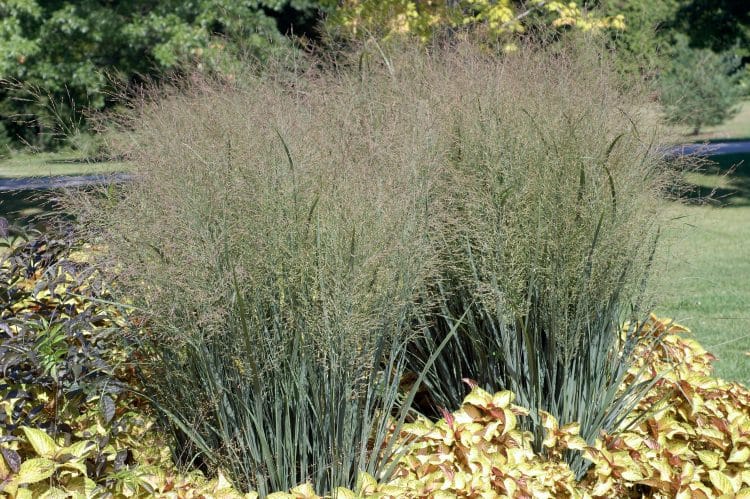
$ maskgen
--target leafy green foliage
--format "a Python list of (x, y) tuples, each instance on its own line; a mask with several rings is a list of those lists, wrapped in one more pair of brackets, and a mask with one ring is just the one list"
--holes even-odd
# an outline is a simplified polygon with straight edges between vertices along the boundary
[(718, 54), (708, 49), (700, 49), (690, 48), (682, 37), (675, 48), (669, 67), (659, 76), (659, 84), (665, 120), (669, 123), (685, 125), (691, 127), (694, 134), (698, 133), (703, 126), (719, 125), (737, 113), (741, 92), (738, 82), (741, 75), (738, 71), (739, 61), (730, 54)]
[(719, 53), (731, 50), (739, 51), (744, 56), (748, 55), (747, 45), (750, 40), (750, 11), (743, 0), (682, 0), (673, 22), (674, 27), (689, 36), (692, 46), (703, 48), (709, 48)]
[[(14, 399), (13, 410), (4, 417), (3, 424), (6, 431), (14, 430), (21, 425), (42, 424), (38, 418), (44, 418), (42, 401), (35, 400), (33, 392), (17, 391), (18, 387), (32, 385), (55, 394), (55, 398), (65, 397), (72, 400), (96, 397), (110, 401), (123, 391), (116, 379), (112, 363), (117, 321), (113, 315), (71, 295), (86, 293), (93, 298), (106, 297), (91, 268), (84, 270), (81, 264), (64, 259), (63, 255), (70, 253), (70, 244), (62, 240), (40, 237), (27, 243), (17, 244), (4, 256), (0, 274), (3, 285), (1, 297), (2, 343), (0, 347), (0, 366), (4, 374), (6, 399)], [(44, 424), (55, 425), (55, 418), (50, 418)]]
[[(628, 79), (638, 79), (644, 77), (653, 80), (662, 69), (669, 66), (674, 55), (673, 47), (686, 39), (691, 48), (709, 49), (719, 54), (730, 54), (741, 59), (747, 56), (748, 36), (750, 32), (750, 13), (744, 0), (597, 0), (593, 5), (604, 15), (622, 14), (627, 22), (624, 30), (609, 31), (612, 47), (616, 50), (618, 67)], [(743, 78), (747, 78), (747, 71), (743, 70)]]
[(110, 296), (92, 267), (78, 258), (69, 240), (39, 236), (29, 241), (19, 238), (6, 241), (0, 272), (0, 329), (0, 365), (3, 375), (0, 386), (0, 470), (3, 492), (20, 497), (24, 494), (39, 495), (51, 487), (78, 497), (89, 497), (96, 488), (111, 485), (107, 474), (121, 472), (134, 462), (134, 455), (127, 450), (150, 425), (136, 412), (140, 403), (125, 386), (129, 375), (124, 362), (127, 357), (121, 340), (123, 321), (118, 309), (101, 303)]
[(653, 79), (656, 73), (667, 61), (665, 53), (673, 43), (674, 23), (682, 0), (600, 0), (597, 7), (606, 15), (621, 14), (626, 18), (626, 26), (624, 30), (608, 32), (616, 54), (615, 61), (620, 71), (629, 79), (637, 80), (643, 77)]
[(311, 29), (311, 19), (321, 4), (314, 0), (272, 0), (256, 2), (239, 2), (227, 0), (202, 0), (195, 2), (139, 0), (134, 2), (89, 0), (83, 1), (14, 0), (0, 4), (0, 80), (6, 80), (0, 89), (0, 118), (12, 138), (19, 136), (33, 144), (42, 145), (61, 127), (64, 134), (71, 134), (84, 125), (80, 121), (84, 108), (99, 109), (114, 102), (106, 96), (112, 93), (111, 80), (128, 83), (148, 75), (160, 75), (185, 63), (190, 63), (206, 70), (223, 68), (230, 74), (229, 61), (241, 56), (264, 58), (289, 46), (277, 24), (282, 22), (286, 29), (294, 29), (296, 24), (304, 23), (303, 28)]

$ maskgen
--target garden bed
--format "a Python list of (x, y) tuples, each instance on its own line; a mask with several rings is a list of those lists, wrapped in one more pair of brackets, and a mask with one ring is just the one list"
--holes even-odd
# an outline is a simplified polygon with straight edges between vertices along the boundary
[[(223, 475), (206, 478), (201, 471), (178, 469), (171, 459), (169, 435), (162, 431), (146, 401), (138, 394), (137, 353), (123, 317), (128, 308), (112, 304), (103, 281), (86, 261), (91, 246), (77, 247), (58, 239), (15, 241), (2, 264), (2, 334), (0, 354), (3, 369), (0, 432), (0, 471), (2, 492), (12, 497), (243, 497)], [(541, 413), (545, 430), (544, 456), (533, 452), (530, 435), (519, 429), (519, 422), (529, 417), (529, 410), (514, 404), (514, 395), (508, 391), (491, 394), (474, 387), (460, 409), (435, 422), (420, 418), (400, 429), (400, 447), (392, 478), (383, 482), (362, 472), (356, 491), (337, 490), (338, 497), (638, 497), (750, 497), (750, 392), (743, 386), (711, 377), (711, 357), (682, 326), (651, 316), (644, 334), (666, 334), (658, 350), (639, 352), (640, 364), (631, 368), (626, 384), (660, 377), (630, 415), (637, 421), (626, 430), (602, 434), (591, 445), (579, 437), (577, 424), (559, 425), (549, 414)], [(579, 481), (564, 459), (568, 452), (580, 452), (592, 466)], [(318, 498), (308, 483), (273, 497)]]

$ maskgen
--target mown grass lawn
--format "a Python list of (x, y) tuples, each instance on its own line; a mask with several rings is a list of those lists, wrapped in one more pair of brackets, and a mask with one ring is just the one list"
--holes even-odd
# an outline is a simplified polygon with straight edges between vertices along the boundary
[(58, 175), (71, 175), (108, 173), (127, 170), (127, 163), (120, 161), (98, 161), (85, 158), (74, 152), (61, 153), (17, 154), (5, 159), (0, 160), (0, 178), (9, 178)]
[(718, 203), (699, 206), (674, 207), (675, 223), (669, 235), (670, 248), (662, 253), (667, 272), (656, 286), (661, 298), (658, 314), (672, 317), (692, 330), (697, 340), (718, 358), (715, 364), (716, 374), (720, 377), (750, 385), (750, 302), (750, 196), (747, 189), (749, 167), (741, 165), (732, 176), (719, 176), (712, 174), (692, 174), (687, 178), (702, 189), (701, 195), (707, 195), (713, 188), (717, 188)]
[[(669, 316), (691, 328), (697, 340), (718, 357), (715, 367), (717, 376), (750, 385), (750, 336), (750, 155), (735, 154), (718, 157), (719, 163), (699, 173), (687, 174), (687, 180), (699, 189), (695, 193), (697, 197), (711, 196), (715, 200), (707, 205), (674, 207), (674, 215), (677, 219), (670, 235), (671, 248), (661, 254), (666, 264), (667, 273), (655, 287), (661, 296), (658, 314)], [(676, 130), (681, 142), (693, 142), (731, 140), (750, 140), (750, 99), (741, 104), (740, 111), (734, 118), (719, 126), (706, 128), (697, 136), (691, 136), (688, 129)]]
[[(17, 153), (8, 158), (0, 159), (0, 182), (4, 179), (66, 175), (105, 174), (109, 173), (127, 171), (130, 166), (124, 161), (99, 161), (83, 157), (80, 153), (72, 152), (59, 152), (57, 153)], [(23, 223), (27, 222), (31, 217), (52, 209), (46, 200), (45, 193), (25, 190), (17, 191), (3, 191), (0, 195), (0, 216)]]

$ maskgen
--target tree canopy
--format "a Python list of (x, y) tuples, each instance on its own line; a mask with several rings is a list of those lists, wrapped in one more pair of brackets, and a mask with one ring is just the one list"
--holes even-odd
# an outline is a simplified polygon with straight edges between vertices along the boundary
[(697, 134), (702, 127), (720, 124), (737, 113), (737, 105), (740, 99), (740, 91), (737, 81), (740, 74), (737, 70), (739, 59), (728, 54), (719, 54), (707, 48), (689, 48), (686, 41), (683, 37), (678, 39), (676, 45), (672, 51), (670, 64), (666, 67), (659, 79), (659, 85), (665, 120), (669, 123), (685, 125), (691, 127), (693, 134)]
[(567, 28), (578, 28), (584, 30), (595, 30), (605, 28), (625, 29), (624, 17), (619, 14), (600, 16), (588, 11), (578, 3), (542, 0), (521, 1), (517, 0), (452, 0), (448, 1), (392, 0), (343, 0), (338, 8), (332, 15), (333, 24), (337, 25), (351, 36), (378, 36), (387, 38), (403, 34), (415, 35), (425, 41), (441, 31), (469, 30), (505, 42), (505, 50), (512, 50), (514, 45), (509, 38), (516, 34), (525, 32), (529, 25), (546, 26), (554, 29)]
[(404, 35), (427, 41), (438, 35), (470, 34), (490, 41), (497, 50), (514, 50), (517, 37), (534, 30), (545, 30), (555, 36), (568, 30), (607, 31), (625, 73), (642, 76), (669, 66), (678, 37), (686, 36), (691, 49), (707, 49), (718, 53), (731, 52), (732, 56), (750, 59), (750, 7), (745, 0), (583, 0), (576, 2), (552, 0), (110, 0), (3, 0), (0, 4), (0, 149), (10, 138), (45, 147), (51, 145), (50, 130), (63, 119), (75, 124), (81, 121), (82, 109), (101, 109), (117, 101), (109, 96), (112, 81), (132, 83), (182, 68), (187, 63), (200, 70), (228, 70), (227, 63), (249, 57), (262, 61), (293, 47), (286, 33), (316, 38), (323, 19), (326, 33), (339, 39), (366, 38), (389, 39)]
[[(72, 104), (99, 109), (106, 105), (106, 89), (111, 78), (127, 81), (143, 75), (161, 74), (189, 60), (200, 66), (217, 64), (227, 52), (238, 52), (261, 59), (288, 45), (284, 31), (309, 32), (315, 24), (318, 10), (326, 7), (326, 1), (310, 0), (77, 0), (6, 0), (0, 3), (0, 89), (0, 122), (4, 122), (8, 132), (30, 141), (44, 140), (39, 132), (51, 118), (48, 100), (54, 101), (58, 107)], [(30, 117), (36, 125), (27, 125)]]

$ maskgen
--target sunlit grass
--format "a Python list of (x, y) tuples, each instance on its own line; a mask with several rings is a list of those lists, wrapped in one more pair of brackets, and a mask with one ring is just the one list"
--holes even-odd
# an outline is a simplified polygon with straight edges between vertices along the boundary
[(10, 178), (59, 175), (72, 175), (108, 173), (127, 170), (130, 166), (124, 161), (100, 161), (84, 158), (75, 152), (62, 152), (60, 153), (39, 153), (35, 154), (27, 153), (19, 154), (0, 160), (0, 178)]
[[(750, 384), (750, 357), (745, 353), (750, 351), (750, 198), (745, 197), (746, 191), (739, 190), (740, 194), (723, 196), (724, 205), (682, 206), (673, 208), (675, 217), (681, 217), (675, 228), (673, 243), (668, 251), (662, 253), (667, 269), (666, 277), (655, 285), (661, 292), (663, 300), (657, 312), (670, 315), (693, 331), (697, 340), (718, 357), (715, 367), (718, 377)], [(703, 196), (715, 188), (727, 192), (738, 184), (739, 172), (731, 176), (692, 174), (687, 178), (691, 183), (701, 186)]]

